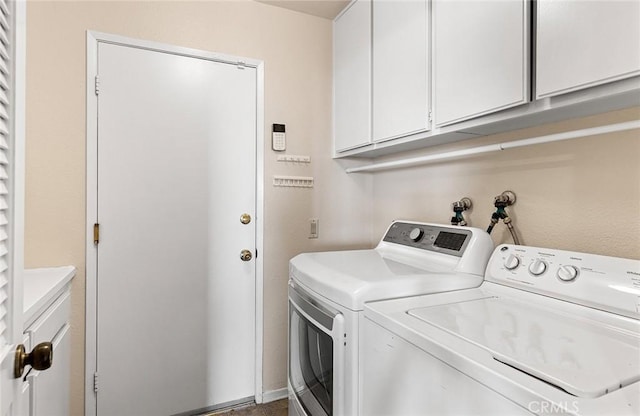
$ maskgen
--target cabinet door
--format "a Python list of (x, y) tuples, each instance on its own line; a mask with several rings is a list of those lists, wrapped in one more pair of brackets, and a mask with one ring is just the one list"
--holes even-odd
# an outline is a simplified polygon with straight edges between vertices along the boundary
[(70, 359), (70, 337), (69, 324), (64, 326), (52, 341), (53, 347), (53, 359), (51, 368), (45, 371), (39, 372), (34, 370), (33, 378), (31, 379), (32, 401), (33, 416), (65, 416), (69, 415), (69, 400), (70, 368), (71, 364)]
[(30, 407), (32, 416), (67, 416), (69, 412), (70, 358), (70, 338), (68, 321), (70, 314), (70, 293), (68, 289), (63, 293), (26, 329), (25, 334), (29, 334), (31, 348), (42, 342), (49, 341), (53, 344), (53, 358), (51, 367), (43, 371), (31, 370), (27, 379), (30, 389)]
[(573, 91), (633, 76), (640, 75), (640, 0), (584, 1), (556, 0), (537, 0), (536, 55), (536, 98), (543, 98)]
[(529, 80), (529, 3), (525, 0), (504, 1), (500, 0), (467, 0), (457, 1), (435, 0), (433, 4), (434, 43), (434, 79), (435, 101), (434, 108), (436, 125), (440, 126), (450, 124), (505, 109), (528, 102), (530, 97)]
[(373, 141), (379, 141), (427, 130), (429, 126), (429, 62), (428, 5), (426, 0), (379, 0), (373, 2), (373, 123)]
[(344, 13), (335, 20), (334, 25), (334, 142), (336, 151), (348, 150), (370, 143), (371, 133), (371, 6), (370, 0), (357, 0)]

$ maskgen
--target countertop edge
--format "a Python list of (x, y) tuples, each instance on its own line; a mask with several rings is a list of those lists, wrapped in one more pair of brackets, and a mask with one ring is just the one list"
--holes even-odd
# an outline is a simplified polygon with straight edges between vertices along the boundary
[(76, 274), (76, 269), (73, 265), (47, 268), (25, 269), (23, 273), (23, 290), (24, 294), (23, 309), (23, 322), (24, 329), (27, 329), (39, 315), (42, 312), (53, 303), (69, 284)]

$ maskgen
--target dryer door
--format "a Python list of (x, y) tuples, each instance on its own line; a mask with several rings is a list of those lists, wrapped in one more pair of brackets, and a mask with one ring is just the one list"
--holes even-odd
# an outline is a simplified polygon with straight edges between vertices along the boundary
[(289, 295), (289, 381), (291, 390), (308, 416), (322, 416), (334, 414), (336, 380), (341, 374), (341, 351), (338, 347), (339, 343), (335, 334), (341, 334), (343, 325), (343, 317), (339, 312), (326, 309), (304, 294), (290, 288)]

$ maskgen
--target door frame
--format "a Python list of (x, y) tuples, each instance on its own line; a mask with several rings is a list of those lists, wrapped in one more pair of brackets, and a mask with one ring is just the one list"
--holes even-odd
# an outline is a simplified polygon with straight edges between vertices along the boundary
[(256, 249), (255, 274), (255, 401), (262, 404), (263, 398), (262, 372), (263, 368), (263, 284), (264, 198), (264, 61), (227, 55), (93, 31), (87, 31), (86, 36), (86, 195), (86, 211), (85, 258), (86, 262), (85, 361), (85, 416), (95, 416), (97, 412), (97, 403), (94, 391), (94, 376), (97, 364), (97, 250), (93, 243), (93, 226), (96, 221), (97, 205), (97, 164), (98, 104), (96, 92), (96, 79), (98, 68), (98, 46), (100, 42), (208, 60), (227, 64), (240, 65), (256, 69), (256, 212)]

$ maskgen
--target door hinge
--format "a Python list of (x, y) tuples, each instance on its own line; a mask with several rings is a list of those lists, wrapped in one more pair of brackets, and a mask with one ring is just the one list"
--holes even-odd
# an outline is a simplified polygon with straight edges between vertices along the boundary
[(98, 96), (99, 94), (99, 85), (100, 87), (99, 77), (97, 76), (95, 76), (95, 95)]
[(97, 395), (98, 389), (98, 372), (94, 373), (94, 377), (93, 386), (94, 393), (96, 393)]
[(94, 242), (95, 245), (99, 244), (100, 230), (99, 226), (100, 227), (99, 223), (95, 223), (94, 226), (93, 232)]
[(236, 63), (238, 69), (243, 69), (243, 71), (246, 67), (246, 63), (243, 61), (238, 61), (237, 64)]
[(432, 111), (429, 111), (428, 114), (428, 121), (431, 122), (433, 121), (432, 116)]

